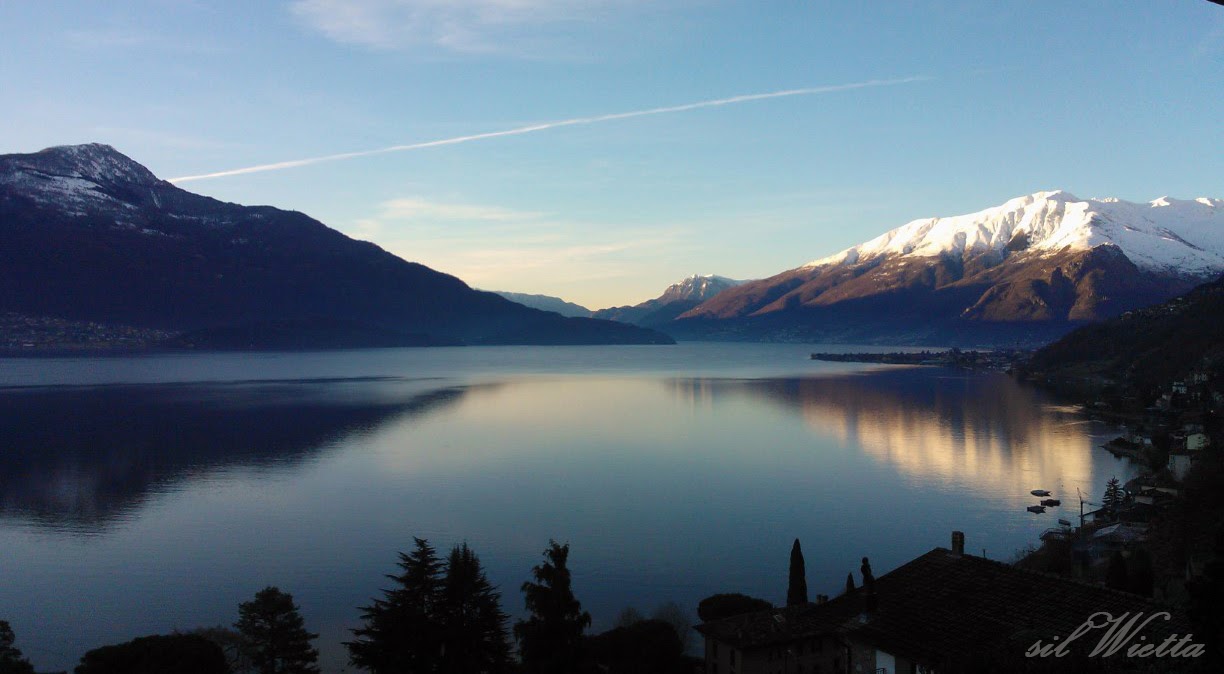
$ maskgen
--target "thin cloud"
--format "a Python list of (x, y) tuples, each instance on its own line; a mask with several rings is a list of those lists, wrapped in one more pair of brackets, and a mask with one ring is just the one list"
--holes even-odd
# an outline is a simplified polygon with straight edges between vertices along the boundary
[(336, 42), (383, 50), (402, 49), (420, 45), (425, 45), (452, 52), (473, 54), (503, 51), (507, 44), (521, 41), (524, 37), (515, 33), (518, 28), (539, 28), (550, 25), (594, 20), (604, 9), (642, 4), (640, 0), (590, 0), (580, 3), (563, 0), (297, 0), (290, 7), (291, 13), (306, 26)]
[(501, 137), (521, 135), (570, 126), (587, 125), (646, 116), (676, 113), (705, 108), (718, 107), (754, 101), (795, 96), (816, 95), (858, 89), (893, 86), (932, 80), (927, 76), (913, 76), (899, 79), (880, 79), (844, 84), (792, 89), (763, 93), (749, 94), (671, 106), (546, 122), (503, 130), (404, 145), (396, 145), (377, 149), (335, 154), (227, 170), (211, 173), (173, 178), (169, 182), (179, 183), (301, 167), (321, 163), (459, 144)]

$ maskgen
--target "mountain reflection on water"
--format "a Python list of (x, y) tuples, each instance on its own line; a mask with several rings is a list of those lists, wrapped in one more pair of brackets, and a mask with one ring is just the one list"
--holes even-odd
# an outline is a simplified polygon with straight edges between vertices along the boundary
[[(1089, 495), (1114, 474), (1125, 479), (1133, 470), (1097, 447), (1106, 431), (1006, 377), (924, 368), (875, 368), (807, 362), (802, 347), (693, 345), (660, 352), (599, 348), (558, 352), (570, 360), (541, 367), (542, 352), (516, 348), (353, 353), (355, 377), (341, 377), (341, 355), (280, 355), (251, 374), (277, 380), (208, 381), (241, 372), (242, 358), (211, 356), (175, 361), (191, 368), (183, 382), (38, 387), (22, 381), (0, 389), (0, 620), (9, 620), (39, 670), (70, 670), (87, 649), (143, 635), (233, 622), (237, 604), (268, 583), (292, 592), (317, 640), (326, 672), (340, 671), (347, 660), (342, 644), (414, 535), (426, 537), (442, 550), (465, 540), (477, 551), (512, 618), (523, 615), (519, 588), (550, 538), (571, 543), (575, 591), (602, 631), (629, 605), (647, 613), (669, 599), (692, 611), (701, 598), (717, 592), (742, 592), (777, 602), (785, 598), (787, 554), (795, 537), (802, 538), (811, 593), (835, 593), (865, 555), (881, 573), (948, 541), (951, 529), (965, 530), (970, 548), (1005, 560), (1071, 509), (1038, 517), (1024, 511), (1031, 488), (1051, 489), (1069, 505), (1077, 487)], [(77, 368), (87, 379), (97, 362), (56, 363), (64, 380)], [(293, 380), (279, 376), (296, 368), (313, 378)]]
[(365, 378), (343, 380), (164, 385), (22, 388), (0, 392), (0, 424), (5, 452), (0, 453), (0, 516), (82, 533), (103, 529), (108, 523), (134, 516), (150, 493), (172, 490), (176, 484), (239, 465), (268, 471), (291, 468), (346, 437), (367, 432), (394, 418), (424, 414), (455, 402), (467, 389), (449, 388), (424, 392), (398, 399), (376, 395), (378, 379)]
[(1003, 375), (982, 375), (914, 368), (891, 370), (856, 376), (754, 380), (680, 379), (671, 382), (675, 395), (701, 405), (702, 400), (723, 392), (755, 397), (798, 412), (809, 426), (819, 434), (836, 438), (843, 445), (860, 447), (865, 453), (913, 478), (956, 486), (990, 499), (1006, 495), (1027, 503), (1029, 490), (1042, 487), (1065, 495), (1079, 484), (1092, 484), (1094, 436), (1083, 432), (1068, 432), (1068, 425), (1081, 426), (1090, 423), (1073, 410), (1053, 405), (1043, 393)]

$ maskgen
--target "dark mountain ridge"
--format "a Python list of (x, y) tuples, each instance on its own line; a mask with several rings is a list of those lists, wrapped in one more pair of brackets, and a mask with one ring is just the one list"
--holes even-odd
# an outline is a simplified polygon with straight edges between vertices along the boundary
[(0, 311), (177, 331), (207, 330), (275, 321), (339, 321), (352, 326), (367, 326), (372, 333), (412, 335), (417, 341), (447, 343), (671, 343), (665, 334), (608, 321), (564, 317), (515, 304), (493, 293), (476, 291), (456, 278), (394, 256), (371, 243), (354, 240), (301, 213), (264, 206), (241, 206), (190, 193), (158, 178), (147, 169), (106, 145), (55, 147), (35, 153), (0, 156)]
[(1207, 374), (1224, 372), (1224, 276), (1172, 300), (1125, 313), (1118, 317), (1079, 329), (1035, 352), (1026, 366), (1028, 376), (1084, 388), (1111, 388), (1145, 394), (1176, 380), (1185, 380), (1195, 371)]

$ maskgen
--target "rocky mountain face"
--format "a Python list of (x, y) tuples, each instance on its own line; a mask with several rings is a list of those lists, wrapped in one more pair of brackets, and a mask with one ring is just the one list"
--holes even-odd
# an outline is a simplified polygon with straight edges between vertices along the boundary
[(609, 308), (595, 311), (593, 317), (652, 327), (661, 327), (666, 326), (677, 317), (730, 288), (740, 285), (745, 282), (715, 275), (694, 275), (671, 285), (658, 297), (636, 305)]
[(667, 336), (637, 327), (590, 319), (568, 318), (518, 305), (494, 294), (474, 290), (458, 279), (401, 259), (371, 243), (354, 240), (301, 213), (260, 206), (252, 207), (226, 203), (178, 189), (107, 145), (55, 147), (35, 153), (0, 156), (0, 312), (187, 332), (223, 329), (231, 337), (235, 325), (257, 337), (270, 324), (283, 342), (285, 326), (323, 325), (326, 335), (356, 335), (367, 329), (379, 342), (398, 334), (404, 343), (671, 343)]
[(1143, 205), (1113, 199), (1081, 200), (1065, 192), (1040, 192), (971, 215), (916, 220), (872, 240), (781, 274), (733, 288), (679, 316), (667, 329), (678, 336), (735, 339), (809, 339), (819, 341), (868, 341), (950, 344), (1044, 342), (1083, 324), (1114, 316), (1131, 309), (1166, 300), (1224, 272), (1224, 201), (1206, 198), (1189, 201), (1162, 198)]

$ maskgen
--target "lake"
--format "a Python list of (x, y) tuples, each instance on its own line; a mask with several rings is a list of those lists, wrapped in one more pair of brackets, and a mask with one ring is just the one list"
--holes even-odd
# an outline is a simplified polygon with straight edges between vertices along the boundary
[[(809, 361), (809, 352), (867, 348), (797, 345), (685, 343), (666, 347), (482, 347), (283, 354), (196, 354), (131, 357), (0, 360), (0, 618), (12, 622), (19, 646), (40, 670), (71, 669), (87, 649), (149, 634), (235, 622), (238, 604), (269, 584), (293, 593), (323, 655), (324, 671), (342, 671), (348, 632), (415, 536), (429, 539), (442, 553), (464, 540), (478, 553), (512, 618), (524, 613), (520, 587), (551, 538), (570, 543), (574, 588), (598, 631), (611, 627), (622, 608), (646, 612), (674, 600), (694, 614), (697, 601), (715, 592), (741, 592), (784, 603), (790, 546), (797, 536), (804, 546), (809, 593), (837, 594), (865, 555), (879, 575), (937, 546), (948, 547), (952, 529), (965, 531), (967, 550), (1005, 561), (1079, 508), (1075, 489), (1098, 499), (1107, 478), (1134, 476), (1131, 466), (1098, 448), (1113, 432), (1002, 374)], [(1050, 489), (1064, 504), (1040, 516), (1025, 511), (1034, 488)]]

